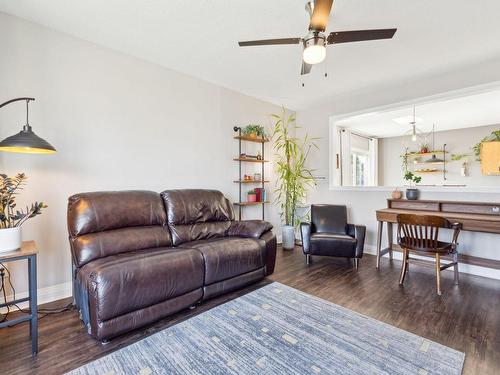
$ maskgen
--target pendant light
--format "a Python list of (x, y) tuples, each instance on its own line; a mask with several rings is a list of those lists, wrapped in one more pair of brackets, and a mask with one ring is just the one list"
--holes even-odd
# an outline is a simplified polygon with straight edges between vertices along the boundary
[(56, 152), (56, 149), (49, 143), (35, 134), (29, 124), (29, 102), (36, 99), (28, 97), (23, 97), (10, 100), (0, 105), (1, 108), (11, 103), (19, 101), (26, 101), (26, 123), (20, 132), (12, 136), (6, 138), (0, 142), (0, 151), (8, 152), (42, 154), (51, 154)]
[(416, 142), (417, 140), (417, 136), (416, 119), (416, 110), (414, 105), (413, 110), (413, 121), (409, 123), (412, 127), (411, 132), (411, 138), (412, 142)]
[(409, 136), (410, 140), (414, 143), (417, 142), (418, 138), (422, 136), (422, 131), (415, 125), (417, 124), (416, 109), (414, 105), (413, 110), (413, 114), (412, 119), (408, 124), (410, 125), (410, 129), (403, 134), (403, 138)]

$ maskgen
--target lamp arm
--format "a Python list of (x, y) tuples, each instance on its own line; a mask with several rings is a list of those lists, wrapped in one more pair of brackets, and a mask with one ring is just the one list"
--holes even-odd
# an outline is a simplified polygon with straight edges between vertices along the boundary
[(35, 99), (36, 98), (26, 97), (22, 97), (20, 98), (15, 98), (1, 104), (0, 103), (0, 108), (1, 108), (13, 102), (20, 101), (26, 101), (26, 124), (24, 128), (22, 129), (31, 129), (31, 127), (29, 125), (29, 107), (28, 109), (29, 103), (30, 101), (34, 101)]
[(1, 104), (0, 103), (0, 108), (1, 108), (13, 102), (20, 101), (25, 101), (29, 102), (30, 101), (34, 101), (35, 99), (36, 98), (28, 97), (20, 97), (22, 98), (18, 98), (12, 99)]

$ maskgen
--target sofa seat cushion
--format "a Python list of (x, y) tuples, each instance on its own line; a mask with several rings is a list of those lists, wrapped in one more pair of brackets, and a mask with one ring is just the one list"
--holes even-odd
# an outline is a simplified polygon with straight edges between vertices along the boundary
[(265, 251), (265, 242), (258, 239), (230, 237), (193, 241), (182, 244), (180, 248), (190, 248), (198, 250), (203, 255), (205, 262), (205, 285), (207, 285), (234, 277), (264, 267)]
[(98, 259), (83, 266), (79, 271), (80, 285), (86, 285), (88, 289), (88, 295), (91, 315), (96, 314), (95, 319), (100, 322), (143, 308), (147, 307), (184, 294), (203, 287), (204, 264), (203, 257), (199, 251), (189, 249), (156, 248), (121, 254)]
[(335, 256), (339, 256), (352, 257), (355, 250), (357, 241), (353, 238), (347, 235), (330, 233), (313, 233), (310, 238), (311, 250), (311, 254), (320, 255), (327, 255), (335, 254)]

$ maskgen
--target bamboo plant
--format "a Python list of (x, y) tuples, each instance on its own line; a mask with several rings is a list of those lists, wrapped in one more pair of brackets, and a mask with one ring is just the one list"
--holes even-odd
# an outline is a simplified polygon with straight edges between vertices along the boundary
[(306, 162), (312, 148), (317, 148), (314, 139), (309, 138), (307, 134), (301, 139), (295, 136), (295, 131), (300, 128), (296, 124), (294, 115), (288, 113), (284, 108), (281, 114), (273, 114), (272, 117), (275, 121), (272, 137), (277, 175), (276, 187), (275, 191), (276, 195), (276, 203), (280, 205), (281, 211), (280, 213), (283, 224), (289, 226), (295, 226), (299, 224), (301, 218), (296, 216), (296, 207), (305, 202), (304, 201), (308, 189), (316, 184), (312, 174), (313, 170), (306, 167)]

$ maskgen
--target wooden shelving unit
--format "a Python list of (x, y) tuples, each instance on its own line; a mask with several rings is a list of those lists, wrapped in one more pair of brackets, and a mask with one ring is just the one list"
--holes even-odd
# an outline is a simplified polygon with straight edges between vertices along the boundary
[(414, 153), (408, 153), (407, 155), (410, 157), (414, 156), (418, 157), (423, 156), (431, 156), (437, 154), (447, 154), (449, 153), (445, 150), (438, 150), (434, 151), (425, 153), (418, 153), (412, 152)]
[(441, 162), (413, 162), (413, 165), (442, 165), (446, 162), (443, 161)]
[(261, 184), (262, 182), (266, 183), (270, 183), (269, 182), (268, 180), (236, 180), (238, 181), (233, 181), (234, 183), (249, 184)]
[(234, 161), (246, 162), (261, 163), (266, 163), (270, 161), (266, 160), (256, 159), (248, 158), (235, 158)]
[(418, 174), (422, 174), (439, 173), (443, 173), (443, 170), (433, 170), (429, 171), (421, 170), (415, 170), (414, 173)]
[(447, 172), (446, 167), (447, 161), (446, 159), (448, 152), (446, 149), (446, 143), (441, 150), (435, 150), (426, 153), (408, 152), (404, 155), (407, 159), (413, 158), (424, 157), (431, 157), (438, 154), (442, 161), (436, 161), (438, 162), (430, 161), (424, 161), (412, 160), (407, 163), (408, 167), (411, 165), (415, 166), (422, 165), (438, 165), (442, 166), (442, 169), (430, 170), (419, 170), (414, 168), (413, 171), (416, 174), (430, 174), (443, 173), (443, 179), (445, 180), (447, 179), (446, 174)]
[(267, 201), (263, 202), (239, 202), (233, 203), (237, 206), (252, 206), (268, 204), (269, 202), (270, 201)]
[(246, 141), (260, 143), (265, 143), (269, 141), (267, 138), (249, 137), (251, 136), (238, 135), (240, 136), (235, 136), (234, 139), (237, 139), (242, 141)]
[[(255, 184), (260, 185), (264, 190), (265, 184), (270, 181), (265, 180), (265, 170), (264, 165), (269, 161), (265, 159), (265, 143), (270, 141), (266, 138), (261, 138), (242, 135), (242, 131), (241, 127), (236, 126), (232, 129), (239, 134), (233, 138), (238, 140), (238, 157), (233, 159), (233, 160), (238, 162), (239, 175), (238, 179), (233, 182), (238, 184), (239, 192), (239, 201), (233, 204), (238, 207), (238, 217), (240, 221), (242, 218), (242, 210), (244, 207), (255, 206), (262, 206), (262, 221), (265, 217), (265, 205), (269, 203), (268, 201), (252, 202), (243, 201), (243, 194), (242, 187), (245, 185)], [(241, 157), (242, 153), (242, 142), (246, 142), (261, 143), (261, 155), (262, 159), (257, 159)], [(244, 180), (242, 171), (244, 163), (259, 163), (261, 166), (261, 180)]]

